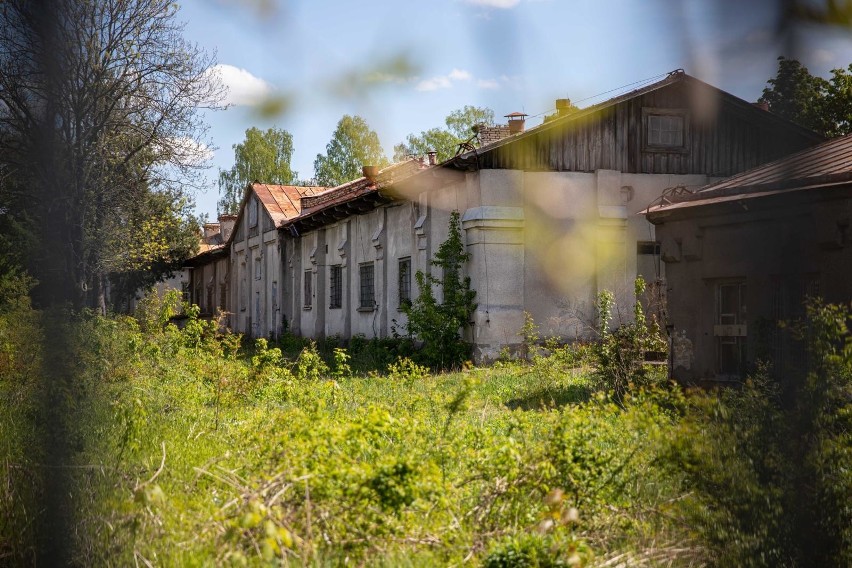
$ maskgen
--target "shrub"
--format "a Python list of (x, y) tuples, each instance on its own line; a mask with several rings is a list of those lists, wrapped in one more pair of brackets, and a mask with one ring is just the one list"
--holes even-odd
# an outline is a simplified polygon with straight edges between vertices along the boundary
[[(476, 292), (471, 289), (469, 277), (462, 277), (463, 268), (470, 256), (465, 250), (462, 238), (458, 211), (453, 211), (450, 216), (447, 240), (441, 243), (430, 265), (441, 270), (441, 278), (418, 270), (415, 276), (419, 294), (412, 303), (402, 306), (402, 310), (408, 317), (407, 332), (425, 342), (419, 356), (425, 364), (437, 369), (459, 367), (470, 355), (470, 345), (462, 339), (462, 333), (470, 324), (470, 318), (476, 307), (474, 300)], [(441, 289), (441, 303), (434, 296), (433, 287)]]
[(645, 354), (650, 351), (666, 351), (666, 344), (656, 324), (648, 324), (641, 305), (638, 299), (645, 289), (644, 280), (640, 277), (635, 280), (634, 292), (635, 298), (633, 321), (621, 325), (614, 330), (610, 330), (614, 297), (612, 293), (605, 290), (599, 293), (596, 307), (597, 315), (597, 330), (599, 338), (592, 348), (597, 369), (595, 375), (600, 386), (613, 393), (617, 402), (621, 401), (631, 385), (636, 386), (647, 386), (652, 382), (653, 376), (645, 362)]

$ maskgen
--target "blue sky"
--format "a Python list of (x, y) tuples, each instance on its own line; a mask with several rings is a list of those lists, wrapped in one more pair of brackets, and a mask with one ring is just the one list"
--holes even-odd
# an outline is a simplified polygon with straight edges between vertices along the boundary
[[(755, 101), (776, 69), (777, 55), (795, 56), (815, 74), (827, 76), (831, 68), (848, 66), (852, 59), (852, 38), (849, 30), (804, 26), (791, 35), (778, 34), (778, 3), (767, 0), (737, 1), (608, 0), (588, 1), (534, 0), (331, 1), (327, 0), (185, 0), (178, 17), (186, 22), (186, 38), (217, 55), (220, 73), (229, 90), (229, 110), (207, 113), (210, 139), (215, 148), (208, 172), (208, 190), (196, 195), (197, 211), (215, 217), (217, 171), (233, 165), (232, 145), (243, 140), (246, 128), (278, 126), (287, 129), (294, 137), (293, 167), (301, 178), (312, 178), (315, 155), (324, 151), (338, 120), (345, 114), (360, 114), (378, 134), (387, 154), (408, 134), (443, 125), (445, 115), (468, 104), (491, 107), (498, 117), (519, 110), (531, 115), (528, 126), (540, 124), (542, 114), (554, 110), (554, 99), (568, 97), (583, 107), (619, 93), (602, 93), (679, 68), (746, 100)], [(288, 101), (282, 111), (271, 115), (258, 112), (256, 104), (270, 98)]]

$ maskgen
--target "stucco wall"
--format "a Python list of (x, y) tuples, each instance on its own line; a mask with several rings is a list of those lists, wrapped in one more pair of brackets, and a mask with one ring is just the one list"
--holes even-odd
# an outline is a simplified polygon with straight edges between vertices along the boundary
[(842, 238), (842, 217), (845, 211), (847, 222), (852, 210), (852, 198), (831, 195), (820, 197), (816, 193), (803, 202), (794, 203), (769, 200), (750, 200), (742, 205), (737, 203), (714, 209), (693, 212), (688, 220), (664, 220), (656, 228), (662, 244), (667, 277), (669, 318), (679, 335), (691, 342), (693, 357), (687, 364), (675, 365), (674, 373), (677, 378), (688, 381), (717, 378), (719, 370), (717, 336), (717, 291), (720, 284), (741, 281), (746, 285), (746, 320), (745, 336), (747, 368), (779, 344), (786, 353), (774, 353), (773, 362), (778, 365), (791, 356), (792, 343), (780, 344), (777, 317), (784, 319), (802, 311), (801, 303), (807, 293), (816, 292), (830, 302), (848, 302), (852, 296), (852, 246)]

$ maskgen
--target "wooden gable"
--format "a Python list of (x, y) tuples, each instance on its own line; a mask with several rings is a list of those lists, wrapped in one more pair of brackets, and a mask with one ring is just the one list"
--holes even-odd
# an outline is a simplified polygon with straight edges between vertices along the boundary
[[(721, 177), (734, 174), (811, 146), (823, 140), (818, 135), (691, 77), (681, 74), (658, 84), (539, 126), (521, 135), (481, 150), (476, 156), (479, 168), (521, 169), (528, 171), (567, 171), (590, 172), (599, 169), (608, 169), (631, 173), (665, 174), (702, 174)], [(654, 146), (648, 124), (655, 116), (672, 117), (672, 124), (682, 125), (682, 144), (678, 147)]]

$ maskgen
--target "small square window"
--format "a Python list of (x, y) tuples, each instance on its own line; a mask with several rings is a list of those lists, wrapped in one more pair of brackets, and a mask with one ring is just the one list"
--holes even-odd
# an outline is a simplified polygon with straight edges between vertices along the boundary
[(307, 269), (304, 273), (304, 280), (303, 287), (304, 295), (303, 304), (306, 309), (312, 307), (312, 298), (313, 294), (312, 289), (312, 271)]
[(411, 257), (400, 258), (398, 266), (399, 268), (398, 277), (399, 299), (399, 306), (411, 305), (411, 282), (412, 278), (411, 269)]
[(329, 309), (337, 309), (342, 307), (342, 265), (331, 265), (330, 280), (330, 290)]
[(689, 112), (681, 109), (670, 109), (642, 108), (644, 130), (643, 149), (647, 151), (678, 152), (686, 152), (688, 147), (689, 127)]
[(374, 270), (374, 265), (372, 262), (359, 265), (360, 284), (359, 307), (362, 309), (373, 309), (375, 305)]

